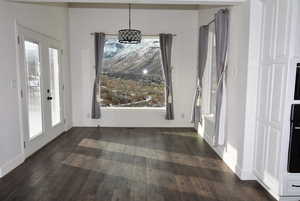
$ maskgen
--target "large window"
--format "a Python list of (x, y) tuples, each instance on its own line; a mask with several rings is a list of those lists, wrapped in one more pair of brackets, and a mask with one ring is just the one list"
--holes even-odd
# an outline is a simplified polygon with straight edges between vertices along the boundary
[(216, 64), (216, 48), (215, 35), (214, 26), (210, 26), (209, 29), (208, 53), (207, 57), (207, 61), (203, 78), (202, 82), (203, 84), (203, 93), (202, 97), (203, 101), (203, 112), (204, 114), (209, 115), (213, 118), (215, 116), (216, 106), (216, 92), (218, 85), (217, 75)]
[(101, 76), (101, 84), (100, 97), (101, 105), (105, 107), (165, 107), (165, 88), (161, 63), (159, 40), (158, 38), (145, 39), (144, 38), (140, 44), (120, 44), (117, 39), (113, 38), (114, 39), (107, 39), (105, 43), (103, 65), (103, 70)]

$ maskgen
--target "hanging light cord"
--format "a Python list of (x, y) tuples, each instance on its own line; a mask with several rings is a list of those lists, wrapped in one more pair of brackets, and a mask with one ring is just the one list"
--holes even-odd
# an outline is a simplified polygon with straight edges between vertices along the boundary
[(131, 29), (131, 4), (129, 4), (129, 29)]

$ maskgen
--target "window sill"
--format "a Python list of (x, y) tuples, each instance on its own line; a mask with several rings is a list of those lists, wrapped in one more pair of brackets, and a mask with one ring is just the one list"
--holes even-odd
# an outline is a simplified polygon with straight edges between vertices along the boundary
[(125, 110), (130, 111), (146, 111), (144, 110), (149, 111), (166, 111), (166, 107), (102, 107), (102, 110), (105, 111), (127, 111)]

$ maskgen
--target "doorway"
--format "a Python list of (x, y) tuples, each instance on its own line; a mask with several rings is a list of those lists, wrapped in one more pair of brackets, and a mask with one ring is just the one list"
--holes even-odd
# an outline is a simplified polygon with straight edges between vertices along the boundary
[(19, 25), (18, 28), (18, 43), (20, 82), (21, 93), (22, 123), (25, 157), (29, 156), (41, 148), (64, 131), (64, 123), (65, 123), (63, 111), (63, 93), (61, 56), (62, 51), (60, 42), (47, 36)]

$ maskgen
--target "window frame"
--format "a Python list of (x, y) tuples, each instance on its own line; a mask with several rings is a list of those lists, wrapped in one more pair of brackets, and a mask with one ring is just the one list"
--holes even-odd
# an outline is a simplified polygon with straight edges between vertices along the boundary
[[(166, 110), (167, 101), (166, 96), (166, 87), (164, 73), (162, 68), (162, 77), (164, 81), (164, 106), (160, 107), (127, 107), (109, 106), (102, 106), (101, 104), (101, 108), (105, 111), (109, 111), (124, 110), (124, 111), (129, 110), (136, 110), (134, 111), (141, 110), (152, 110), (165, 112)], [(159, 41), (159, 37), (149, 36), (143, 36), (142, 40), (145, 39), (158, 39)], [(119, 37), (110, 35), (111, 36), (107, 36), (106, 35), (105, 40), (115, 39), (119, 39), (117, 38)], [(100, 91), (100, 100), (101, 98), (101, 89)], [(102, 63), (103, 65), (104, 60), (103, 58)], [(162, 66), (162, 62), (160, 58), (161, 64)], [(101, 74), (102, 76), (102, 71)], [(161, 56), (160, 57), (161, 59)]]

